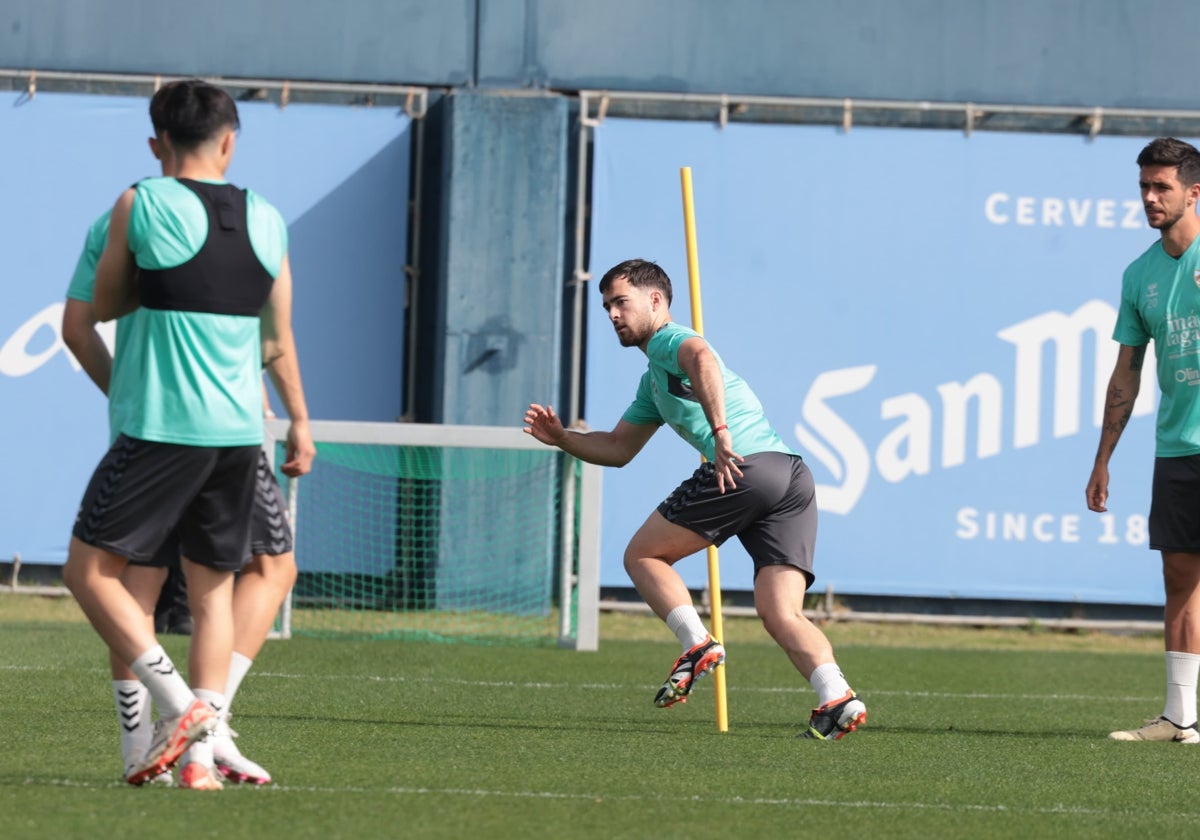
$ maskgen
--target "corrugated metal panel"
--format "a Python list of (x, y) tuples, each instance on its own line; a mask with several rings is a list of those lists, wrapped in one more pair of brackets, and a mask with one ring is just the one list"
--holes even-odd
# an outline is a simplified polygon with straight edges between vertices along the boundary
[(356, 0), (345, 2), (335, 0), (208, 0), (204, 3), (164, 3), (151, 0), (8, 0), (0, 6), (0, 67), (123, 73), (282, 78), (431, 85), (459, 85), (471, 82), (474, 58), (475, 0)]
[[(1194, 108), (1198, 98), (1184, 68), (1200, 18), (1200, 6), (1192, 0), (969, 0), (656, 0), (608, 0), (602, 3), (564, 3), (559, 0), (491, 0), (482, 7), (478, 78), (483, 85), (577, 89), (723, 93), (1118, 107)], [(524, 26), (514, 27), (511, 17), (524, 16)]]
[(0, 7), (0, 67), (127, 73), (187, 74), (455, 86), (612, 90), (1102, 107), (1194, 109), (1198, 100), (1185, 72), (1173, 72), (1173, 61), (1184, 67), (1200, 12), (1194, 0), (764, 0), (607, 0), (601, 3), (525, 0), (213, 0), (204, 4), (158, 3), (147, 0), (9, 0)]

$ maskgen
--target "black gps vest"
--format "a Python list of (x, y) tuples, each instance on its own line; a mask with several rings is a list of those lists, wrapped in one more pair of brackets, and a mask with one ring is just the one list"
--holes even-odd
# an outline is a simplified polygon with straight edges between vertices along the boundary
[(197, 312), (229, 315), (258, 316), (268, 298), (274, 279), (258, 259), (250, 242), (247, 219), (247, 192), (227, 183), (215, 184), (180, 178), (176, 180), (199, 197), (208, 215), (208, 235), (200, 250), (190, 259), (177, 267), (156, 270), (139, 269), (138, 287), (141, 306), (151, 309)]

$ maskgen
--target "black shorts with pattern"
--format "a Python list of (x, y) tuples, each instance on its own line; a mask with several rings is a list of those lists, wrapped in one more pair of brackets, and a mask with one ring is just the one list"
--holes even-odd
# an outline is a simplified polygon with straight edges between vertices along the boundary
[(736, 536), (754, 561), (755, 573), (767, 565), (792, 565), (804, 572), (810, 587), (814, 579), (813, 564), (817, 526), (814, 479), (799, 455), (777, 452), (763, 452), (748, 456), (738, 465), (744, 476), (735, 479), (737, 487), (720, 492), (717, 484), (714, 464), (705, 462), (658, 506), (657, 511), (669, 521), (689, 529), (719, 546), (730, 537)]
[(256, 471), (262, 451), (260, 446), (206, 447), (153, 442), (120, 435), (97, 467), (85, 492), (72, 533), (76, 538), (140, 564), (151, 565), (161, 560), (160, 550), (173, 530), (178, 532), (180, 552), (193, 561), (219, 570), (236, 571), (249, 559), (250, 531), (255, 497)]

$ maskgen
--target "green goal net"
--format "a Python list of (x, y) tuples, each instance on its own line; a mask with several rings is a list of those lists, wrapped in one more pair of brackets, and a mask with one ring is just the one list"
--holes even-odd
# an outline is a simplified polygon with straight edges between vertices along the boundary
[[(597, 643), (599, 468), (583, 464), (513, 428), (387, 423), (313, 422), (318, 455), (311, 473), (295, 481), (279, 476), (288, 494), (295, 533), (299, 577), (277, 625), (277, 636), (347, 636), (515, 644), (558, 644), (593, 650)], [(270, 422), (275, 463), (281, 462), (286, 422)]]

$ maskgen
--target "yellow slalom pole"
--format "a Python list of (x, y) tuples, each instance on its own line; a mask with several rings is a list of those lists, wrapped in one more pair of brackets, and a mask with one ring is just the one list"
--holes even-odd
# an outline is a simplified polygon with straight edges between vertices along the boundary
[[(692, 328), (703, 336), (703, 321), (701, 301), (698, 255), (696, 236), (691, 167), (683, 167), (680, 171), (681, 179), (692, 320)], [(710, 545), (707, 550), (707, 563), (712, 615), (711, 626), (713, 636), (724, 645), (718, 548)], [(717, 729), (721, 732), (728, 732), (728, 719), (725, 668), (719, 665), (713, 672), (716, 696)]]

